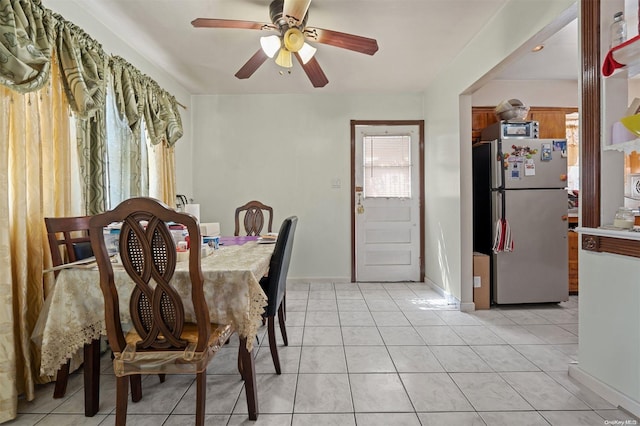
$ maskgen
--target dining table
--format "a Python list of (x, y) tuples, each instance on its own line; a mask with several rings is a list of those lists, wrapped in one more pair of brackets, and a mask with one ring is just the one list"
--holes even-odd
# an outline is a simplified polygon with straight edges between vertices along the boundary
[[(100, 338), (106, 334), (103, 296), (99, 285), (99, 272), (95, 264), (79, 265), (61, 270), (39, 316), (32, 338), (40, 348), (41, 358), (40, 371), (43, 375), (54, 376), (59, 368), (78, 353), (84, 350), (85, 416), (91, 417), (99, 411)], [(240, 342), (238, 364), (242, 366), (240, 373), (245, 383), (249, 417), (252, 421), (257, 419), (258, 407), (253, 347), (267, 301), (266, 296), (259, 283), (261, 277), (267, 274), (274, 246), (271, 241), (249, 236), (234, 237), (220, 237), (218, 249), (204, 251), (208, 253), (201, 261), (201, 268), (204, 279), (204, 291), (212, 323), (231, 324), (238, 334)], [(183, 299), (188, 320), (193, 311), (187, 261), (177, 262), (172, 283)], [(116, 286), (131, 286), (131, 281), (124, 268), (116, 264), (113, 269)], [(120, 313), (128, 315), (129, 297), (122, 297), (120, 301)]]

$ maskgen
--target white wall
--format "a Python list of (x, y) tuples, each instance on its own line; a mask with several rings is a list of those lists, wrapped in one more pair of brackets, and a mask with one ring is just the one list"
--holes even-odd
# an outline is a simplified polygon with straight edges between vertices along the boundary
[(502, 100), (515, 98), (521, 100), (526, 106), (549, 107), (578, 107), (579, 91), (579, 87), (578, 80), (521, 80), (517, 81), (509, 80), (492, 80), (473, 93), (472, 98), (472, 102), (473, 106), (495, 106)]
[(640, 261), (634, 258), (602, 253), (595, 253), (581, 250), (579, 255), (580, 275), (579, 369), (616, 391), (634, 400), (636, 406), (622, 406), (638, 415), (640, 406), (640, 308), (640, 287), (638, 283), (640, 268)]
[(471, 111), (461, 111), (461, 105), (468, 109), (472, 105), (465, 92), (504, 59), (539, 32), (574, 4), (573, 0), (558, 0), (522, 1), (512, 0), (506, 4), (429, 87), (425, 94), (426, 146), (426, 241), (426, 275), (434, 283), (461, 300), (463, 308), (472, 302), (472, 257), (471, 148), (469, 133), (471, 126)]
[[(177, 167), (191, 170), (194, 176), (193, 197), (201, 206), (201, 220), (220, 222), (222, 233), (230, 236), (234, 231), (234, 208), (256, 198), (274, 208), (274, 227), (276, 231), (287, 216), (296, 214), (299, 218), (290, 273), (291, 278), (322, 278), (348, 281), (351, 275), (350, 238), (350, 120), (417, 120), (423, 118), (422, 95), (417, 93), (390, 95), (285, 95), (197, 96), (193, 97), (193, 160), (180, 162)], [(332, 188), (332, 180), (340, 180), (341, 188)]]

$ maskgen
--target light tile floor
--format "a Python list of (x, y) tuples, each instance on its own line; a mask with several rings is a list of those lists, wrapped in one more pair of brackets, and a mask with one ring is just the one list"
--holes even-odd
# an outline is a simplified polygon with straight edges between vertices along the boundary
[[(287, 295), (287, 324), (289, 347), (279, 346), (283, 375), (275, 374), (269, 351), (265, 326), (261, 330), (256, 359), (257, 381), (260, 414), (257, 422), (248, 421), (243, 384), (237, 372), (237, 338), (222, 349), (209, 367), (206, 408), (208, 425), (368, 425), (577, 425), (638, 424), (638, 420), (613, 406), (569, 377), (567, 371), (569, 364), (577, 360), (578, 342), (578, 297), (561, 304), (502, 307), (468, 313), (459, 312), (424, 283), (363, 284), (314, 282), (309, 284), (290, 284)], [(8, 424), (31, 425), (106, 425), (114, 423), (115, 390), (109, 355), (104, 354), (102, 363), (100, 412), (92, 418), (83, 417), (82, 371), (72, 374), (65, 399), (52, 399), (53, 384), (38, 386), (34, 402), (19, 401), (19, 418)], [(143, 378), (143, 400), (128, 405), (128, 425), (189, 425), (194, 423), (195, 392), (193, 376), (168, 376), (164, 385), (154, 376)]]

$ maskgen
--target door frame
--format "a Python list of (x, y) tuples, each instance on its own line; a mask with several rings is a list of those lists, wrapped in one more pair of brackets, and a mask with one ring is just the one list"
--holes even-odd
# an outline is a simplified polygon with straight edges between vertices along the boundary
[(350, 173), (351, 177), (350, 190), (351, 246), (351, 282), (356, 282), (356, 222), (355, 218), (356, 206), (355, 202), (356, 178), (355, 174), (356, 172), (355, 157), (356, 151), (356, 126), (417, 126), (419, 130), (419, 159), (418, 163), (419, 173), (419, 223), (420, 249), (419, 282), (424, 282), (425, 274), (425, 202), (424, 179), (425, 171), (424, 148), (424, 120), (350, 120), (351, 139), (350, 158)]

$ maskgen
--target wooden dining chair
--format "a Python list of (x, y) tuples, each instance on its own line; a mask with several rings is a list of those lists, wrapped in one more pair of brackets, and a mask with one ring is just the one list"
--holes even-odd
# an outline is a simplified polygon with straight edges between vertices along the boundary
[(295, 215), (284, 220), (279, 231), (273, 254), (270, 261), (268, 276), (262, 278), (260, 284), (268, 298), (268, 304), (263, 315), (267, 320), (268, 337), (271, 354), (275, 369), (277, 374), (281, 374), (281, 370), (276, 343), (275, 330), (275, 316), (277, 314), (284, 345), (288, 347), (288, 341), (285, 324), (286, 318), (286, 283), (291, 256), (294, 237), (298, 219)]
[[(89, 230), (89, 224), (90, 216), (81, 216), (77, 217), (52, 217), (44, 218), (53, 267), (59, 266), (93, 256), (90, 243)], [(70, 359), (65, 363), (57, 371), (53, 398), (63, 398), (66, 392), (70, 368)], [(86, 367), (93, 362), (98, 363), (95, 373), (99, 374), (99, 359), (95, 359), (99, 352), (99, 348), (88, 348), (85, 344), (85, 374), (89, 376), (94, 376), (92, 369)], [(86, 356), (91, 349), (96, 353), (91, 352), (90, 359)], [(56, 270), (53, 275), (57, 276), (61, 270)], [(99, 341), (92, 343), (99, 346)]]
[(273, 212), (272, 207), (265, 205), (259, 201), (253, 200), (237, 208), (235, 212), (235, 225), (234, 236), (240, 236), (240, 228), (241, 216), (244, 214), (242, 221), (245, 235), (250, 236), (258, 236), (262, 231), (265, 221), (265, 213), (267, 216), (267, 232), (272, 232)]
[[(218, 350), (228, 339), (234, 331), (230, 325), (211, 324), (203, 288), (204, 280), (201, 268), (200, 244), (192, 245), (189, 252), (188, 281), (182, 285), (191, 292), (191, 300), (182, 300), (173, 279), (177, 258), (176, 247), (166, 222), (184, 224), (194, 242), (200, 239), (199, 225), (195, 217), (189, 214), (177, 212), (159, 201), (143, 197), (125, 200), (113, 210), (92, 217), (90, 221), (90, 235), (100, 274), (100, 284), (104, 298), (107, 335), (114, 354), (113, 366), (116, 378), (116, 425), (124, 425), (126, 421), (128, 385), (127, 376), (141, 374), (196, 374), (196, 425), (204, 425), (206, 390), (206, 368)], [(130, 278), (129, 286), (115, 286), (113, 269), (101, 230), (112, 222), (122, 222), (119, 246), (122, 265)], [(129, 299), (130, 330), (126, 332), (120, 313), (119, 298)]]
[[(89, 223), (92, 216), (78, 216), (76, 217), (49, 217), (44, 219), (45, 223), (52, 261), (54, 267), (84, 259), (93, 256), (89, 232)], [(84, 361), (83, 365), (85, 386), (85, 414), (91, 416), (98, 412), (99, 405), (99, 395), (92, 393), (91, 389), (97, 389), (90, 383), (99, 381), (100, 365), (100, 339), (84, 345)], [(65, 396), (70, 370), (70, 360), (63, 364), (57, 372), (53, 398), (61, 398)], [(141, 399), (141, 376), (131, 376), (132, 398), (135, 402)], [(61, 270), (56, 270), (53, 274), (57, 277)], [(164, 382), (164, 376), (160, 375), (160, 381)]]

